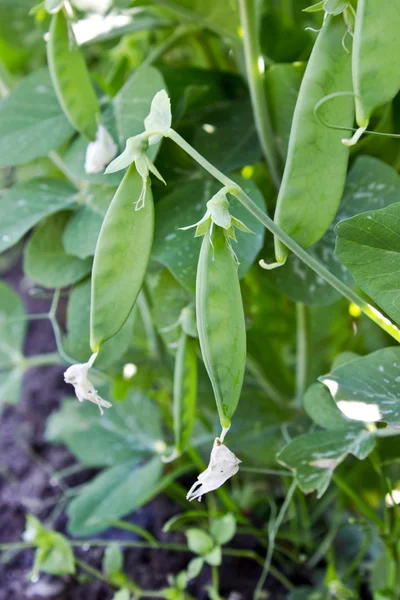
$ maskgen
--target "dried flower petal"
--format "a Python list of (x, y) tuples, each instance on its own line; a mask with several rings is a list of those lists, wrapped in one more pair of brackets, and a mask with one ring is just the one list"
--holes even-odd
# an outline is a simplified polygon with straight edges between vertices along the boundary
[(94, 353), (87, 363), (77, 364), (71, 366), (65, 371), (64, 376), (65, 382), (74, 385), (76, 396), (80, 402), (87, 400), (92, 402), (98, 405), (101, 414), (103, 414), (102, 407), (109, 408), (113, 405), (100, 397), (88, 377), (88, 371), (93, 364), (98, 354)]

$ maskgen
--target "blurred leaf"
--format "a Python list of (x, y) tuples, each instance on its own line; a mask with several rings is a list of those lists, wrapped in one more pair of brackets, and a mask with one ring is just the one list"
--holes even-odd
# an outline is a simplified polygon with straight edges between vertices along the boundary
[(78, 281), (90, 272), (92, 263), (91, 258), (82, 260), (74, 256), (66, 254), (62, 244), (62, 238), (65, 227), (70, 217), (70, 212), (61, 212), (51, 216), (37, 228), (31, 237), (25, 249), (24, 258), (24, 272), (33, 282), (48, 288), (56, 288), (65, 287)]
[(196, 129), (193, 144), (197, 151), (201, 154), (218, 169), (224, 172), (230, 172), (248, 165), (252, 165), (260, 160), (261, 151), (255, 127), (250, 101), (227, 101), (203, 116), (205, 123)]
[(67, 254), (83, 259), (94, 256), (97, 240), (104, 217), (87, 205), (83, 205), (74, 213), (68, 222), (64, 230), (62, 239), (64, 248)]
[(338, 256), (352, 274), (360, 288), (370, 296), (394, 321), (400, 324), (400, 308), (398, 304), (400, 285), (398, 278), (400, 267), (400, 203), (395, 203), (383, 209), (367, 212), (339, 222), (334, 231), (338, 235), (336, 250)]
[(383, 421), (392, 426), (399, 427), (400, 423), (400, 405), (399, 401), (400, 379), (400, 347), (382, 349), (363, 357), (355, 359), (350, 362), (335, 369), (330, 373), (319, 378), (327, 387), (341, 412), (352, 420), (367, 422)]
[(16, 404), (19, 400), (21, 396), (22, 390), (23, 377), (25, 371), (23, 367), (14, 367), (16, 368), (6, 371), (0, 371), (0, 409), (5, 403), (10, 404)]
[(115, 543), (108, 546), (105, 550), (103, 558), (103, 570), (108, 577), (112, 577), (116, 573), (122, 571), (123, 567), (123, 554), (119, 545)]
[(65, 117), (58, 103), (47, 68), (32, 73), (19, 83), (9, 96), (0, 102), (0, 166), (17, 165), (48, 154), (52, 150), (56, 149), (72, 135), (73, 129)]
[(188, 547), (192, 552), (201, 556), (205, 556), (214, 549), (214, 542), (212, 538), (204, 531), (200, 529), (195, 528), (191, 528), (186, 530), (185, 534), (187, 538)]
[(212, 520), (210, 528), (210, 532), (213, 537), (219, 545), (227, 544), (234, 536), (236, 532), (236, 520), (233, 514), (229, 513), (222, 517), (216, 518)]
[(300, 86), (305, 69), (306, 63), (295, 63), (293, 64), (274, 64), (269, 67), (266, 73), (265, 80), (271, 113), (271, 118), (277, 145), (282, 158), (286, 159), (288, 145), (293, 116)]
[(40, 178), (18, 183), (4, 194), (0, 200), (0, 209), (2, 213), (2, 219), (0, 225), (0, 252), (5, 251), (19, 241), (29, 230), (46, 217), (67, 208), (71, 208), (76, 205), (76, 197), (77, 191), (68, 183), (61, 180)]
[(105, 521), (118, 518), (130, 513), (150, 500), (157, 488), (162, 470), (162, 462), (158, 457), (154, 457), (148, 462), (138, 466), (129, 461), (107, 469), (93, 479), (70, 504), (68, 508), (69, 521), (68, 528), (72, 535), (81, 536), (92, 535), (107, 528)]
[(306, 391), (303, 402), (305, 411), (313, 422), (321, 427), (332, 430), (341, 429), (348, 429), (352, 422), (343, 415), (337, 407), (328, 389), (320, 383), (315, 383)]
[[(91, 352), (89, 341), (90, 313), (91, 281), (85, 280), (74, 287), (70, 294), (67, 311), (67, 334), (64, 340), (64, 345), (66, 352), (78, 362), (86, 362)], [(133, 310), (126, 322), (120, 331), (103, 345), (101, 352), (96, 360), (96, 367), (105, 368), (117, 362), (124, 354), (132, 341), (134, 320), (136, 316)]]
[(69, 574), (75, 573), (75, 561), (72, 549), (67, 539), (59, 533), (46, 529), (36, 517), (28, 514), (26, 518), (26, 528), (24, 534), (24, 539), (34, 544), (37, 549), (35, 555), (33, 570), (34, 576), (40, 571), (59, 576)]
[[(349, 173), (341, 205), (337, 215), (329, 230), (321, 240), (307, 251), (318, 260), (333, 274), (350, 287), (354, 285), (353, 277), (334, 252), (336, 239), (334, 229), (336, 224), (343, 219), (347, 219), (361, 212), (383, 208), (394, 202), (398, 201), (400, 193), (400, 178), (395, 170), (377, 159), (365, 155), (356, 160)], [(265, 271), (265, 276), (269, 279), (284, 293), (294, 300), (308, 304), (324, 305), (332, 303), (340, 297), (337, 291), (303, 263), (297, 256), (291, 255), (284, 266), (270, 271)]]
[(352, 454), (361, 460), (367, 457), (375, 445), (375, 439), (367, 430), (359, 426), (349, 425), (348, 429), (320, 431), (302, 435), (293, 439), (283, 449), (277, 456), (278, 461), (289, 468), (294, 472), (298, 486), (305, 494), (316, 490), (318, 499), (324, 494), (329, 484), (335, 468), (345, 459), (348, 454)]
[(48, 421), (46, 433), (47, 439), (53, 443), (64, 443), (82, 464), (89, 466), (110, 466), (129, 461), (138, 460), (154, 452), (156, 442), (162, 439), (160, 413), (157, 406), (146, 396), (140, 392), (134, 390), (126, 400), (114, 403), (112, 410), (107, 411), (101, 419), (98, 414), (89, 403), (80, 404), (77, 399), (71, 399), (65, 400), (60, 409), (52, 413)]
[[(216, 183), (207, 180), (185, 183), (180, 185), (172, 192), (163, 198), (156, 206), (156, 225), (153, 249), (153, 258), (166, 266), (174, 276), (177, 281), (190, 290), (195, 290), (196, 271), (201, 242), (201, 238), (194, 238), (193, 230), (181, 231), (180, 228), (195, 223), (202, 218), (206, 210), (206, 202), (222, 187)], [(243, 277), (251, 266), (262, 246), (264, 234), (264, 228), (234, 197), (230, 196), (231, 214), (245, 223), (255, 234), (249, 234), (237, 231), (238, 244), (232, 243), (240, 263), (239, 268), (239, 277)], [(238, 182), (260, 208), (264, 209), (264, 199), (252, 181), (233, 177)]]
[(0, 368), (6, 368), (15, 364), (18, 364), (22, 357), (21, 353), (27, 326), (26, 322), (23, 318), (25, 314), (25, 308), (18, 294), (4, 282), (0, 282)]

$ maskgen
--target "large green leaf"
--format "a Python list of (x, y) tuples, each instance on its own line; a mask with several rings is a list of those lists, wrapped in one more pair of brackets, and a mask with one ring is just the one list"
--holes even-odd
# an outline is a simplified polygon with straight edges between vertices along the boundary
[(61, 180), (40, 178), (18, 183), (0, 198), (0, 207), (2, 218), (0, 224), (0, 252), (7, 250), (22, 238), (25, 233), (47, 216), (67, 208), (73, 207), (76, 203), (76, 190), (69, 184)]
[[(67, 333), (64, 343), (64, 347), (68, 355), (72, 357), (78, 362), (86, 362), (90, 354), (90, 346), (89, 342), (90, 332), (90, 312), (91, 284), (90, 280), (85, 280), (74, 287), (69, 297), (67, 312)], [(117, 335), (105, 342), (96, 361), (96, 367), (103, 368), (110, 366), (121, 358), (128, 348), (132, 338), (133, 331), (134, 312), (132, 312), (124, 325)]]
[(275, 134), (276, 143), (282, 158), (286, 159), (290, 133), (294, 111), (301, 83), (305, 68), (305, 63), (295, 63), (293, 64), (275, 64), (268, 68), (265, 79), (271, 112), (271, 118)]
[(24, 319), (25, 311), (24, 306), (18, 294), (3, 282), (0, 282), (0, 408), (4, 403), (15, 404), (20, 398), (24, 368), (21, 362), (23, 358), (22, 349), (26, 331), (26, 322)]
[(260, 159), (261, 151), (255, 126), (250, 101), (240, 100), (221, 103), (212, 111), (207, 111), (203, 118), (206, 122), (197, 128), (193, 143), (194, 147), (217, 168), (224, 172), (230, 172), (247, 165), (252, 165)]
[(54, 443), (64, 443), (82, 464), (95, 467), (115, 465), (125, 461), (137, 459), (154, 452), (156, 443), (162, 438), (160, 413), (156, 405), (146, 396), (139, 392), (132, 392), (126, 400), (113, 403), (112, 410), (107, 411), (100, 420), (98, 412), (88, 403), (81, 404), (75, 399), (66, 399), (60, 409), (51, 415), (48, 422), (46, 435), (48, 440)]
[(399, 427), (400, 423), (400, 347), (383, 349), (352, 361), (335, 369), (327, 375), (320, 377), (320, 381), (328, 387), (338, 407), (348, 418), (366, 422), (383, 421), (392, 426)]
[(353, 275), (357, 284), (395, 321), (400, 325), (400, 307), (399, 303), (400, 291), (400, 201), (380, 210), (366, 212), (341, 222), (336, 226), (335, 231), (338, 237), (336, 251), (337, 255)]
[[(179, 282), (190, 290), (195, 290), (196, 272), (201, 242), (201, 238), (194, 238), (194, 230), (181, 231), (180, 228), (193, 224), (200, 220), (206, 211), (206, 203), (219, 189), (220, 185), (210, 181), (196, 181), (182, 184), (160, 201), (156, 207), (156, 225), (153, 249), (153, 258), (165, 265)], [(231, 210), (232, 215), (243, 221), (255, 234), (250, 234), (237, 231), (237, 244), (233, 242), (233, 248), (239, 260), (239, 277), (244, 276), (257, 256), (263, 244), (264, 228), (234, 197), (230, 196)], [(264, 209), (264, 201), (261, 194), (252, 181), (234, 178), (260, 208)]]
[(72, 535), (85, 536), (94, 534), (106, 528), (109, 521), (117, 519), (129, 513), (143, 505), (150, 499), (157, 489), (162, 470), (162, 463), (159, 457), (155, 457), (146, 463), (137, 467), (130, 461), (113, 467), (100, 474), (81, 491), (78, 497), (73, 500), (69, 506), (68, 513), (70, 519), (68, 527)]
[(47, 69), (42, 69), (27, 76), (0, 105), (0, 166), (20, 164), (45, 155), (57, 148), (71, 136), (73, 129), (65, 117), (58, 103)]
[(322, 496), (328, 486), (335, 468), (345, 459), (348, 454), (352, 454), (362, 460), (373, 450), (375, 443), (374, 437), (365, 429), (356, 428), (350, 429), (319, 431), (302, 435), (294, 439), (279, 453), (277, 458), (279, 462), (294, 471), (297, 483), (304, 493), (309, 493), (316, 490), (318, 498)]
[(68, 222), (63, 233), (63, 245), (66, 253), (77, 257), (83, 259), (94, 256), (97, 241), (103, 220), (103, 216), (87, 205), (82, 205), (75, 213)]
[[(363, 156), (357, 159), (348, 176), (342, 202), (337, 215), (329, 230), (319, 242), (307, 251), (321, 262), (337, 277), (349, 286), (354, 284), (353, 277), (339, 259), (334, 250), (336, 238), (334, 229), (338, 221), (351, 217), (361, 212), (383, 208), (400, 199), (400, 177), (394, 169), (377, 159), (367, 156)], [(338, 292), (310, 269), (295, 255), (291, 255), (284, 266), (265, 273), (268, 278), (283, 292), (295, 301), (319, 305), (330, 304), (339, 298)]]
[(24, 270), (26, 275), (36, 283), (48, 288), (55, 288), (68, 286), (78, 281), (90, 272), (92, 259), (82, 260), (74, 256), (67, 255), (62, 245), (62, 238), (64, 229), (70, 217), (70, 213), (65, 211), (51, 216), (33, 233), (25, 249), (24, 262)]

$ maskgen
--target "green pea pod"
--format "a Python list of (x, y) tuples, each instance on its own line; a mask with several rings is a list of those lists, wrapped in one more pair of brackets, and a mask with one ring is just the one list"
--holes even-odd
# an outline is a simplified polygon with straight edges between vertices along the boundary
[(195, 346), (195, 341), (182, 332), (179, 341), (175, 360), (174, 381), (173, 395), (174, 397), (174, 406), (173, 410), (174, 422), (175, 448), (178, 454), (181, 454), (189, 443), (194, 423), (196, 406), (197, 390), (197, 362)]
[(94, 91), (83, 55), (77, 43), (70, 25), (62, 9), (52, 16), (47, 47), (48, 64), (53, 84), (60, 104), (66, 116), (76, 130), (91, 140), (95, 140), (97, 128), (97, 117), (100, 113), (100, 108)]
[(143, 283), (152, 247), (154, 228), (154, 207), (150, 184), (148, 184), (143, 208), (135, 212), (134, 204), (142, 190), (142, 180), (133, 163), (129, 168), (114, 197), (105, 216), (96, 246), (92, 275), (91, 316), (90, 331), (90, 344), (93, 352), (97, 352), (102, 344), (117, 333), (125, 323), (135, 303)]
[(355, 94), (356, 120), (360, 128), (367, 127), (371, 115), (376, 108), (392, 100), (400, 88), (400, 6), (398, 0), (358, 0), (353, 49), (353, 85)]
[(199, 257), (196, 286), (196, 308), (198, 335), (203, 359), (213, 388), (222, 427), (228, 428), (240, 397), (245, 367), (246, 353), (246, 336), (244, 315), (236, 261), (226, 241), (223, 229), (214, 225), (210, 244), (209, 235), (204, 236)]
[[(328, 16), (317, 38), (303, 78), (294, 114), (289, 143), (287, 159), (275, 214), (275, 222), (299, 244), (304, 248), (308, 248), (319, 240), (327, 231), (337, 211), (341, 199), (345, 181), (348, 159), (348, 149), (341, 144), (342, 132), (328, 127), (317, 121), (314, 112), (315, 105), (328, 94), (351, 90), (351, 58), (342, 47), (342, 39), (347, 29), (342, 17)], [(353, 124), (354, 104), (351, 96), (340, 96), (324, 104), (319, 111), (324, 121), (351, 128)], [(277, 262), (284, 263), (289, 251), (279, 240), (275, 239), (275, 250)]]

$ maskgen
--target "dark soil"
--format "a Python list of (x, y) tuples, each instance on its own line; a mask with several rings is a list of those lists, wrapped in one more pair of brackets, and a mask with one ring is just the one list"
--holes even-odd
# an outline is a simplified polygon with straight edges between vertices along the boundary
[[(0, 418), (0, 542), (19, 542), (24, 529), (26, 512), (34, 514), (55, 529), (64, 532), (66, 524), (64, 507), (56, 504), (63, 491), (52, 477), (53, 472), (74, 464), (74, 459), (65, 448), (49, 445), (44, 439), (46, 419), (59, 406), (60, 398), (72, 392), (63, 380), (63, 367), (43, 367), (30, 370), (25, 377), (22, 398), (16, 406), (5, 405)], [(90, 577), (80, 570), (77, 577), (59, 578), (42, 575), (37, 583), (28, 580), (33, 558), (33, 551), (25, 550), (15, 553), (3, 553), (0, 565), (0, 600), (19, 600), (39, 598), (52, 598), (56, 600), (110, 600), (115, 590), (105, 583)], [(139, 549), (125, 551), (125, 572), (144, 589), (160, 589), (168, 585), (167, 577), (185, 568), (191, 556), (181, 552)], [(260, 573), (260, 567), (250, 560), (225, 557), (220, 571), (222, 596), (231, 600), (250, 600)], [(160, 540), (182, 542), (181, 534), (162, 534), (162, 527), (165, 521), (180, 510), (167, 496), (161, 495), (131, 516), (132, 520), (145, 527)], [(48, 321), (30, 321), (24, 354), (29, 355), (55, 351), (53, 332)], [(34, 298), (27, 293), (25, 281), (21, 275), (21, 268), (17, 264), (3, 278), (22, 296), (29, 313), (47, 312), (50, 300)], [(198, 600), (208, 597), (205, 588), (210, 582), (210, 572), (204, 568), (201, 576), (192, 583), (188, 591)], [(101, 568), (103, 549), (93, 548), (86, 551), (78, 549), (76, 555), (94, 567)], [(66, 479), (66, 485), (73, 486), (85, 482), (93, 474), (87, 471)], [(134, 534), (112, 529), (103, 536), (109, 539), (135, 539)], [(270, 578), (269, 598), (276, 600), (284, 597), (283, 589)]]

